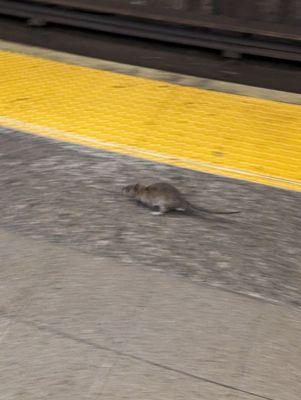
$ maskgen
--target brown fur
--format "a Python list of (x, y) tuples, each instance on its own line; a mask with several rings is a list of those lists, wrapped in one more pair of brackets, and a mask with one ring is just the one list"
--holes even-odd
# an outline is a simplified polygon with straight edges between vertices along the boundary
[(212, 211), (199, 207), (195, 206), (188, 202), (180, 191), (171, 184), (163, 182), (159, 182), (146, 186), (138, 183), (133, 185), (129, 185), (121, 189), (123, 193), (150, 208), (158, 208), (160, 211), (153, 214), (160, 215), (173, 210), (185, 212), (191, 211), (200, 213), (229, 214), (238, 213), (239, 211), (226, 212)]

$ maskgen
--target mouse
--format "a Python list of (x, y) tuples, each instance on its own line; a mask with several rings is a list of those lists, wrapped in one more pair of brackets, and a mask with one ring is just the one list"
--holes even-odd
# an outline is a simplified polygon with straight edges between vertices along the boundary
[(162, 215), (171, 211), (189, 212), (196, 213), (225, 214), (233, 214), (240, 213), (240, 211), (216, 211), (196, 206), (189, 202), (179, 190), (174, 186), (165, 182), (159, 182), (148, 185), (144, 185), (139, 183), (128, 185), (122, 188), (122, 193), (144, 205), (152, 209), (156, 208), (159, 210), (152, 213), (154, 215)]

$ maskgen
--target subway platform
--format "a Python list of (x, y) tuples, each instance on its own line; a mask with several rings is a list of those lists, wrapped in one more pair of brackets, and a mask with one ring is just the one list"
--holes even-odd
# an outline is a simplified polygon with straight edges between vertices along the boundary
[[(0, 228), (0, 347), (0, 399), (152, 399), (300, 400), (301, 388), (301, 251), (300, 214), (301, 182), (300, 95), (211, 81), (2, 42), (0, 46), (1, 113), (0, 122), (1, 213)], [(193, 203), (212, 209), (239, 209), (238, 215), (198, 217), (173, 213), (159, 218), (122, 196), (120, 190), (123, 185), (138, 181), (149, 182), (163, 180), (178, 186)]]

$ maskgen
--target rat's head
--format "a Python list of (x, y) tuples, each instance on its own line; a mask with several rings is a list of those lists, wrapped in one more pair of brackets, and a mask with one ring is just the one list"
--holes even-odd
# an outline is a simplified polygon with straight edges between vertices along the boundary
[(122, 193), (130, 197), (135, 197), (143, 188), (143, 186), (141, 184), (137, 183), (136, 184), (130, 185), (128, 185), (122, 188)]

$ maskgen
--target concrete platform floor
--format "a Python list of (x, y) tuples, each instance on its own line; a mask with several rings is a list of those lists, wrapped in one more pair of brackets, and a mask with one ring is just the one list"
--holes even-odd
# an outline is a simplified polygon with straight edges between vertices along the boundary
[(147, 400), (168, 399), (199, 399), (210, 400), (221, 399), (250, 400), (258, 398), (292, 400), (300, 398), (301, 338), (301, 316), (299, 311), (262, 302), (208, 287), (201, 288), (185, 279), (142, 268), (138, 265), (127, 266), (109, 259), (96, 257), (61, 246), (30, 238), (1, 229), (0, 234), (1, 265), (0, 368), (1, 400), (17, 399), (143, 399)]
[[(0, 128), (0, 183), (1, 187), (0, 254), (0, 400), (73, 399), (127, 399), (131, 400), (218, 399), (252, 400), (258, 398), (278, 400), (299, 400), (301, 391), (301, 312), (300, 193), (286, 191), (158, 164), (53, 141)], [(211, 208), (245, 210), (234, 218), (209, 217), (205, 219), (173, 214), (158, 218), (151, 215), (149, 211), (132, 203), (120, 195), (121, 185), (141, 179), (146, 181), (160, 179), (174, 183), (188, 195), (190, 200)]]

